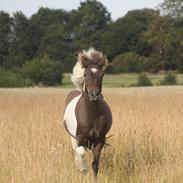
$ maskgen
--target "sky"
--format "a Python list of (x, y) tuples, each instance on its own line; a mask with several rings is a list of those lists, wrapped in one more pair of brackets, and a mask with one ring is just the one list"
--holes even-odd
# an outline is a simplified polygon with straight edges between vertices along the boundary
[[(28, 17), (37, 12), (37, 10), (41, 7), (45, 7), (57, 9), (62, 9), (69, 10), (76, 9), (79, 7), (80, 1), (85, 1), (83, 0), (0, 0), (0, 10), (4, 10), (12, 15), (13, 13), (17, 11), (21, 11)], [(97, 0), (99, 1), (103, 3), (103, 4), (111, 14), (113, 20), (115, 20), (123, 16), (130, 10), (146, 8), (155, 8), (164, 0)]]

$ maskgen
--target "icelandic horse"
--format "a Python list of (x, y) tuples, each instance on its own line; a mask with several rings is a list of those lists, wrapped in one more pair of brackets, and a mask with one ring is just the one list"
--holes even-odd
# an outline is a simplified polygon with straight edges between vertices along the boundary
[(106, 135), (110, 129), (112, 124), (112, 116), (111, 111), (108, 105), (104, 99), (102, 93), (102, 83), (103, 79), (104, 71), (108, 63), (107, 58), (100, 52), (92, 48), (88, 50), (84, 50), (78, 54), (78, 58), (76, 63), (73, 69), (73, 74), (70, 78), (76, 87), (76, 90), (71, 91), (67, 96), (65, 105), (64, 120), (64, 125), (66, 130), (71, 137), (72, 146), (75, 152), (75, 160), (78, 167), (80, 171), (84, 173), (87, 172), (87, 168), (86, 163), (84, 157), (86, 149), (87, 148), (92, 150), (93, 156), (92, 168), (95, 177), (97, 177), (99, 163), (99, 159), (102, 147), (106, 144)]

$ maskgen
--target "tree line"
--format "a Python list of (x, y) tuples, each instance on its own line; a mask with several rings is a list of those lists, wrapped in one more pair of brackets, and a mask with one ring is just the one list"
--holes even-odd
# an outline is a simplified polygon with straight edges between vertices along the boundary
[(107, 73), (134, 72), (157, 72), (161, 70), (176, 70), (183, 73), (183, 0), (164, 0), (157, 10), (151, 9), (142, 9), (130, 11), (124, 16), (112, 22), (110, 13), (102, 3), (95, 0), (87, 0), (80, 3), (79, 9), (68, 11), (61, 9), (40, 8), (37, 13), (28, 18), (21, 12), (15, 12), (12, 17), (6, 12), (0, 10), (0, 86), (6, 87), (19, 86), (44, 85), (54, 85), (61, 84), (63, 72), (71, 72), (76, 60), (77, 53), (81, 50), (93, 47), (100, 50), (106, 54), (111, 64), (108, 68)]

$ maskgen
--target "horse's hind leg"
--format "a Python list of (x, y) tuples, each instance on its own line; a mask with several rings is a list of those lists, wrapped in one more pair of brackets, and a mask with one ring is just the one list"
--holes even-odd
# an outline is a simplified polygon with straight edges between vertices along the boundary
[(71, 137), (72, 146), (75, 152), (75, 159), (76, 165), (77, 165), (79, 170), (83, 173), (86, 173), (87, 172), (87, 168), (86, 163), (84, 157), (85, 153), (85, 149), (83, 146), (79, 146), (78, 143), (78, 142), (75, 138)]
[(71, 141), (73, 150), (75, 151), (78, 146), (78, 143), (76, 139), (71, 136)]

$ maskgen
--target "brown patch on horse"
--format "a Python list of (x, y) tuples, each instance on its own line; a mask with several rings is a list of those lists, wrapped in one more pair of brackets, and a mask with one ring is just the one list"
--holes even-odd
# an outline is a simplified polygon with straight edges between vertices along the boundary
[(67, 96), (65, 104), (65, 109), (66, 107), (70, 102), (71, 101), (76, 97), (80, 95), (81, 93), (82, 92), (78, 90), (74, 90), (70, 92)]
[(88, 141), (92, 141), (90, 142), (93, 143), (98, 139), (103, 138), (107, 133), (111, 127), (112, 123), (112, 118), (110, 110), (106, 102), (105, 102), (102, 97), (98, 102), (94, 103), (91, 103), (86, 94), (83, 94), (83, 97), (81, 97), (76, 106), (76, 117), (78, 122), (77, 131), (77, 136), (81, 136), (83, 137), (86, 144), (88, 144)]

